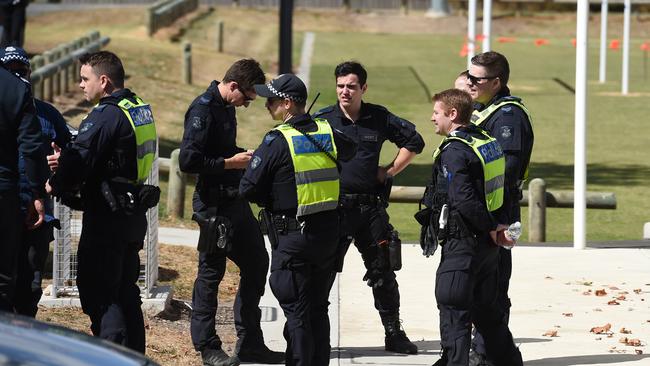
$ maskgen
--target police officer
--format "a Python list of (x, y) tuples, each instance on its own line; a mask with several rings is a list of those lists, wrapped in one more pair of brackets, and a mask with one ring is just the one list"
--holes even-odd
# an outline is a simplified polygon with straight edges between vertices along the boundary
[(24, 42), (26, 15), (26, 8), (29, 4), (29, 0), (0, 0), (0, 47), (11, 46), (22, 47)]
[(442, 356), (434, 365), (469, 365), (470, 334), (472, 322), (485, 337), (487, 355), (499, 365), (523, 365), (521, 355), (515, 345), (507, 324), (502, 322), (502, 310), (496, 304), (498, 248), (495, 243), (505, 245), (514, 244), (504, 236), (505, 225), (498, 225), (492, 213), (502, 205), (505, 162), (499, 144), (485, 132), (470, 123), (472, 108), (472, 99), (466, 92), (455, 89), (449, 89), (435, 95), (432, 119), (436, 134), (446, 137), (434, 153), (432, 185), (425, 195), (424, 204), (432, 209), (430, 221), (435, 232), (433, 245), (440, 243), (442, 247), (441, 261), (436, 273), (435, 295), (440, 314), (440, 325)]
[(65, 197), (80, 190), (83, 214), (81, 235), (78, 250), (77, 284), (83, 311), (90, 317), (92, 334), (140, 352), (145, 353), (145, 335), (139, 288), (137, 284), (140, 271), (138, 251), (142, 249), (147, 226), (146, 210), (156, 205), (160, 191), (155, 187), (143, 184), (150, 172), (157, 146), (156, 130), (150, 106), (124, 86), (124, 70), (121, 60), (111, 52), (101, 51), (80, 56), (80, 86), (86, 100), (96, 105), (80, 124), (77, 139), (66, 148), (48, 157), (51, 168), (55, 170), (47, 188), (53, 195)]
[[(14, 312), (13, 302), (15, 285), (16, 265), (22, 228), (25, 224), (30, 228), (36, 228), (41, 225), (44, 219), (44, 204), (43, 199), (46, 195), (44, 188), (46, 177), (43, 173), (47, 169), (45, 155), (41, 147), (41, 129), (37, 117), (29, 84), (4, 68), (4, 64), (0, 63), (0, 122), (0, 233), (2, 233), (0, 241), (0, 310)], [(18, 190), (19, 171), (18, 166), (19, 154), (24, 158), (25, 172), (32, 195), (32, 201), (29, 205), (26, 219), (20, 212), (20, 204)]]
[(262, 214), (268, 230), (272, 248), (270, 287), (281, 306), (287, 319), (284, 330), (284, 336), (287, 342), (286, 365), (315, 366), (329, 365), (330, 349), (328, 307), (329, 289), (335, 275), (334, 266), (337, 248), (338, 232), (339, 161), (349, 160), (355, 153), (355, 143), (322, 119), (312, 119), (305, 111), (307, 92), (305, 84), (293, 74), (282, 74), (265, 85), (255, 85), (257, 95), (267, 98), (266, 106), (273, 119), (283, 123), (266, 135), (254, 155), (242, 179), (239, 190), (243, 196), (265, 208)]
[[(521, 220), (519, 202), (522, 196), (523, 185), (528, 175), (528, 170), (534, 139), (530, 114), (519, 98), (511, 96), (507, 85), (509, 78), (509, 65), (505, 56), (496, 52), (484, 52), (473, 57), (468, 71), (467, 86), (476, 106), (472, 118), (473, 123), (483, 128), (500, 143), (505, 156), (506, 164), (503, 207), (496, 213), (500, 223), (511, 224)], [(501, 247), (499, 266), (499, 295), (497, 301), (504, 310), (504, 323), (508, 323), (511, 303), (508, 294), (509, 282), (512, 271), (512, 258), (510, 250)], [(472, 359), (475, 364), (485, 363), (485, 341), (478, 331), (474, 337)]]
[[(193, 309), (191, 319), (191, 334), (195, 349), (200, 351), (205, 365), (237, 365), (241, 361), (264, 363), (284, 363), (284, 353), (269, 350), (265, 345), (260, 324), (261, 314), (259, 302), (264, 290), (269, 261), (262, 234), (247, 201), (239, 197), (238, 190), (240, 179), (253, 153), (236, 146), (237, 121), (235, 115), (235, 108), (241, 106), (247, 107), (256, 97), (254, 85), (265, 81), (265, 76), (256, 60), (244, 59), (236, 62), (228, 69), (221, 82), (213, 81), (205, 92), (193, 101), (185, 116), (185, 127), (179, 159), (182, 172), (199, 174), (193, 200), (194, 218), (201, 226), (198, 272), (193, 291)], [(240, 283), (233, 310), (238, 339), (235, 357), (229, 357), (221, 348), (222, 343), (215, 331), (215, 321), (218, 287), (225, 273), (226, 258), (230, 258), (240, 269)], [(222, 228), (222, 240), (211, 235), (218, 227)]]
[[(388, 259), (388, 246), (400, 246), (398, 235), (389, 221), (386, 210), (392, 177), (401, 172), (424, 147), (424, 141), (411, 122), (395, 116), (382, 106), (363, 102), (362, 97), (367, 89), (367, 72), (359, 62), (350, 61), (339, 64), (335, 70), (338, 104), (321, 109), (314, 117), (327, 119), (333, 127), (358, 140), (359, 146), (355, 157), (348, 162), (341, 163), (341, 209), (343, 214), (340, 257), (338, 271), (342, 269), (343, 258), (352, 239), (362, 256), (367, 271), (363, 279), (372, 288), (375, 304), (385, 330), (385, 350), (408, 354), (417, 354), (417, 346), (410, 341), (402, 329), (399, 315), (400, 297), (394, 270), (400, 269)], [(395, 144), (400, 149), (392, 163), (385, 167), (379, 166), (379, 159), (382, 146), (386, 139)]]
[[(38, 303), (42, 294), (42, 274), (49, 251), (49, 244), (53, 239), (53, 227), (59, 224), (53, 215), (53, 201), (45, 198), (45, 219), (44, 224), (33, 230), (23, 230), (18, 262), (18, 269), (16, 283), (16, 290), (14, 303), (16, 312), (23, 315), (34, 317), (38, 309)], [(66, 146), (72, 137), (63, 116), (50, 104), (38, 99), (34, 99), (37, 114), (44, 140), (42, 147), (45, 154), (53, 154), (50, 144), (54, 142), (57, 146)], [(9, 70), (25, 80), (29, 80), (31, 71), (29, 59), (23, 48), (10, 46), (0, 50), (0, 62)], [(28, 206), (32, 200), (32, 196), (28, 181), (25, 175), (24, 160), (21, 156), (19, 161), (21, 209), (25, 215)], [(40, 172), (44, 176), (49, 176), (49, 170), (43, 163), (42, 168), (46, 171)]]

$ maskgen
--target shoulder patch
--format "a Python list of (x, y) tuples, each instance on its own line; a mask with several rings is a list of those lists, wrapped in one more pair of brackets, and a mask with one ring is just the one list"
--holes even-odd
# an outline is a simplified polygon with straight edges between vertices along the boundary
[(201, 117), (197, 116), (193, 116), (191, 121), (190, 123), (193, 129), (200, 130), (202, 130), (204, 126), (204, 121)]
[(513, 107), (510, 105), (508, 105), (501, 108), (502, 113), (506, 115), (512, 115), (513, 113)]
[(505, 140), (509, 139), (511, 138), (513, 133), (512, 128), (513, 127), (507, 126), (501, 126), (499, 132), (500, 136)]
[(258, 167), (262, 160), (262, 158), (261, 157), (256, 155), (256, 157), (255, 155), (251, 161), (250, 165), (252, 170), (254, 170)]
[(278, 132), (274, 130), (272, 130), (267, 133), (264, 138), (263, 141), (266, 145), (270, 145), (273, 141), (278, 136)]
[(203, 105), (207, 105), (212, 101), (213, 97), (210, 93), (205, 93), (200, 96), (198, 103)]
[(90, 130), (94, 125), (94, 123), (92, 122), (84, 122), (80, 127), (78, 134), (82, 134)]

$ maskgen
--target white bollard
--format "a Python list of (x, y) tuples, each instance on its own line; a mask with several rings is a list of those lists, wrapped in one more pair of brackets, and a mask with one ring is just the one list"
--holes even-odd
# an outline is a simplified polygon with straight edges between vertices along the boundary
[(644, 225), (643, 234), (643, 239), (647, 239), (646, 240), (650, 239), (650, 222), (646, 222)]

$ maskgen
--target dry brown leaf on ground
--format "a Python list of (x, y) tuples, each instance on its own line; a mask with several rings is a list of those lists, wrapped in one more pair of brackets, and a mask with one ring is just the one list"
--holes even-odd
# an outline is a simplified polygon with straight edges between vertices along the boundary
[(606, 296), (607, 294), (607, 292), (603, 289), (598, 289), (600, 290), (596, 290), (595, 293), (596, 296)]
[(545, 276), (545, 279), (551, 280), (554, 278), (550, 276)]
[(619, 303), (615, 300), (611, 300), (606, 304), (611, 305), (620, 305), (620, 303)]
[(640, 349), (635, 349), (635, 354), (639, 355), (643, 354), (643, 351)]
[(584, 295), (591, 295), (592, 290), (590, 288), (589, 290), (582, 293)]
[(593, 281), (579, 281), (576, 283), (582, 285), (587, 286), (591, 286), (593, 283)]
[(541, 336), (554, 337), (558, 337), (558, 330), (554, 329), (550, 330), (548, 330)]
[(629, 346), (633, 346), (636, 347), (641, 346), (641, 341), (638, 339), (628, 339), (626, 343), (625, 344)]
[(633, 289), (634, 293), (639, 294), (643, 291), (640, 289), (634, 289), (634, 291)]
[(563, 316), (568, 317), (573, 317), (573, 313), (562, 313)]
[(624, 327), (619, 330), (619, 333), (626, 334), (631, 334), (632, 332), (632, 331), (627, 329)]
[(615, 286), (610, 286), (609, 289), (612, 290), (619, 290), (619, 288)]
[(622, 295), (621, 295), (617, 297), (616, 296), (616, 300), (622, 300), (620, 301), (626, 300), (626, 296)]
[(590, 332), (597, 334), (607, 333), (611, 328), (612, 327), (610, 323), (608, 323), (601, 327), (595, 327), (591, 328)]
[(626, 295), (630, 293), (626, 291), (625, 291), (621, 291), (617, 294), (622, 295)]

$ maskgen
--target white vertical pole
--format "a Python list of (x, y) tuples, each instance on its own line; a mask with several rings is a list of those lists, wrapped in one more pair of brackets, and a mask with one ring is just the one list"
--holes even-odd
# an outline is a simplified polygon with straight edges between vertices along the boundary
[(475, 53), (476, 27), (476, 14), (477, 0), (468, 0), (468, 23), (467, 44), (468, 48), (467, 59), (467, 68), (471, 67), (471, 59)]
[(484, 37), (482, 45), (482, 52), (487, 52), (491, 50), (491, 31), (492, 9), (492, 0), (483, 0), (483, 35)]
[(622, 76), (622, 94), (627, 95), (629, 90), (628, 86), (629, 74), (629, 42), (630, 22), (631, 4), (631, 0), (625, 0), (624, 2), (625, 6), (624, 11), (624, 23), (623, 46)]
[(608, 6), (608, 0), (602, 0), (601, 9), (601, 23), (600, 46), (600, 53), (599, 76), (599, 83), (605, 83), (606, 79), (606, 69), (607, 47), (607, 28)]
[(577, 5), (576, 57), (575, 105), (575, 134), (574, 169), (574, 249), (584, 249), (586, 246), (586, 116), (587, 82), (587, 59), (588, 45), (587, 30), (589, 10), (589, 0), (578, 0)]

